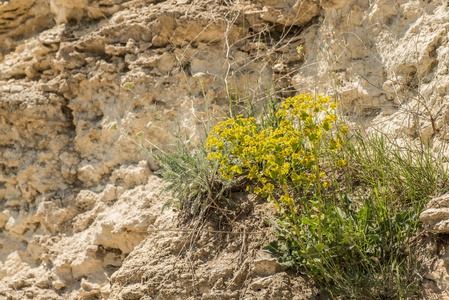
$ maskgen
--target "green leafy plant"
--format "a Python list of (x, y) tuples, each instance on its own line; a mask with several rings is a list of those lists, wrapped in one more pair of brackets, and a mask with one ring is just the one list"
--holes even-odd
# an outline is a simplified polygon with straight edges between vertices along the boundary
[(246, 189), (266, 197), (273, 202), (277, 212), (276, 222), (272, 222), (279, 238), (264, 249), (279, 256), (280, 261), (312, 277), (321, 285), (326, 286), (330, 296), (352, 299), (399, 299), (416, 294), (419, 284), (416, 259), (413, 253), (413, 245), (420, 227), (418, 216), (429, 196), (437, 194), (447, 183), (447, 174), (428, 149), (424, 151), (406, 143), (399, 145), (380, 135), (363, 135), (355, 130), (347, 138), (348, 127), (339, 125), (334, 111), (337, 105), (325, 97), (306, 94), (289, 98), (276, 108), (271, 126), (265, 126), (260, 118), (238, 116), (218, 124), (209, 137), (206, 146), (210, 152), (207, 158), (220, 164), (220, 174), (227, 179), (244, 176), (255, 183)]
[[(351, 136), (346, 139), (341, 151), (329, 153), (325, 160), (334, 160), (345, 159), (347, 166), (340, 170), (336, 169), (332, 172), (333, 185), (323, 196), (324, 206), (323, 210), (324, 218), (321, 227), (317, 223), (312, 210), (302, 210), (297, 225), (304, 229), (299, 236), (291, 231), (283, 218), (278, 218), (278, 223), (274, 224), (280, 239), (267, 246), (266, 250), (279, 255), (281, 261), (309, 274), (319, 283), (327, 287), (327, 291), (332, 295), (352, 299), (401, 299), (415, 295), (419, 292), (420, 278), (416, 256), (417, 239), (420, 228), (419, 216), (430, 196), (437, 196), (447, 188), (448, 173), (442, 162), (444, 158), (433, 156), (429, 146), (422, 148), (409, 142), (393, 140), (382, 134), (363, 134), (353, 129)], [(318, 239), (320, 230), (324, 241)]]
[[(303, 229), (299, 235), (292, 233), (282, 217), (278, 219), (278, 224), (274, 224), (279, 237), (279, 241), (270, 243), (265, 249), (270, 252), (280, 256), (280, 261), (310, 275), (319, 283), (327, 287), (330, 294), (334, 296), (341, 296), (352, 299), (398, 299), (415, 294), (419, 282), (416, 276), (416, 262), (411, 252), (412, 241), (419, 224), (418, 216), (419, 212), (409, 209), (402, 210), (397, 207), (393, 208), (386, 203), (384, 198), (373, 196), (362, 197), (355, 201), (345, 193), (338, 198), (338, 205), (325, 205), (323, 212), (324, 216), (321, 228), (310, 212), (304, 211), (298, 219), (297, 227)], [(321, 244), (318, 236), (320, 231), (323, 240)]]
[(221, 177), (218, 172), (219, 167), (218, 163), (209, 161), (207, 158), (208, 153), (205, 149), (203, 144), (193, 147), (188, 145), (183, 139), (178, 136), (175, 146), (175, 150), (170, 152), (164, 152), (160, 151), (152, 155), (162, 168), (158, 172), (168, 184), (163, 190), (172, 193), (174, 197), (163, 205), (164, 208), (174, 205), (183, 211), (188, 213), (192, 216), (205, 213), (210, 207), (214, 207), (218, 212), (222, 211), (221, 208), (230, 207), (235, 207), (235, 203), (230, 200), (230, 190), (234, 183)]

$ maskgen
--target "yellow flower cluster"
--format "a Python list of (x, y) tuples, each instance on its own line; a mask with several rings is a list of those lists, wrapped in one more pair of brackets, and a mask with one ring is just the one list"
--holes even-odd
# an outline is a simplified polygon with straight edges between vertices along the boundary
[[(338, 105), (334, 102), (330, 103), (330, 97), (316, 96), (309, 94), (301, 94), (285, 100), (276, 114), (279, 121), (277, 127), (262, 128), (254, 118), (245, 118), (241, 115), (217, 124), (208, 137), (206, 147), (210, 152), (208, 159), (217, 160), (221, 163), (220, 174), (227, 179), (231, 179), (237, 175), (244, 174), (250, 179), (256, 179), (261, 185), (254, 188), (248, 187), (247, 190), (251, 190), (255, 193), (274, 200), (276, 206), (279, 206), (273, 195), (276, 184), (283, 192), (283, 196), (278, 200), (290, 208), (294, 207), (293, 199), (289, 196), (288, 183), (310, 184), (327, 176), (324, 172), (316, 173), (319, 156), (317, 150), (323, 150), (328, 149), (334, 151), (342, 147), (343, 141), (338, 132), (334, 138), (330, 132), (338, 117), (333, 113)], [(342, 126), (341, 133), (346, 134), (348, 130), (346, 126)], [(328, 182), (323, 182), (324, 187), (330, 186)], [(343, 161), (338, 164), (344, 165)]]

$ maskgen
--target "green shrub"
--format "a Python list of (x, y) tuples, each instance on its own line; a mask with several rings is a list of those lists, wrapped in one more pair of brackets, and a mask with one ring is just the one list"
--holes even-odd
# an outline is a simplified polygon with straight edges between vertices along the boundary
[(218, 163), (207, 160), (208, 153), (202, 144), (192, 147), (187, 145), (182, 139), (178, 138), (176, 142), (176, 150), (169, 152), (158, 152), (152, 155), (161, 167), (158, 172), (168, 184), (163, 191), (172, 193), (174, 197), (164, 204), (163, 209), (173, 205), (192, 216), (196, 216), (200, 214), (204, 214), (211, 206), (215, 208), (217, 212), (226, 207), (235, 208), (235, 204), (230, 199), (229, 192), (234, 183), (221, 177), (218, 172), (219, 168)]
[[(320, 284), (326, 286), (330, 294), (348, 299), (400, 299), (414, 294), (419, 283), (416, 276), (416, 262), (411, 251), (412, 241), (419, 224), (418, 216), (419, 212), (412, 209), (400, 209), (396, 207), (390, 207), (385, 198), (369, 196), (362, 196), (355, 201), (345, 193), (336, 199), (338, 203), (327, 202), (324, 206), (323, 211), (324, 218), (320, 227), (311, 211), (302, 211), (297, 218), (296, 228), (301, 228), (300, 235), (292, 231), (290, 225), (283, 217), (278, 218), (278, 224), (274, 224), (279, 240), (268, 245), (265, 249), (270, 252), (280, 256), (280, 261), (310, 275)], [(317, 238), (322, 235), (322, 242)]]
[(417, 268), (412, 246), (420, 225), (418, 217), (426, 200), (445, 186), (447, 177), (429, 151), (418, 151), (406, 143), (400, 147), (396, 144), (386, 142), (386, 137), (381, 135), (364, 136), (354, 132), (350, 138), (343, 138), (349, 129), (344, 125), (337, 131), (336, 103), (329, 103), (330, 98), (307, 94), (288, 98), (274, 112), (278, 120), (267, 126), (258, 118), (238, 116), (217, 124), (205, 147), (210, 150), (209, 159), (220, 163), (220, 174), (227, 179), (243, 175), (257, 183), (247, 189), (272, 201), (277, 212), (276, 221), (273, 225), (279, 238), (264, 249), (278, 255), (281, 262), (311, 276), (320, 284), (326, 286), (330, 295), (352, 299), (399, 299), (416, 294), (418, 285)]

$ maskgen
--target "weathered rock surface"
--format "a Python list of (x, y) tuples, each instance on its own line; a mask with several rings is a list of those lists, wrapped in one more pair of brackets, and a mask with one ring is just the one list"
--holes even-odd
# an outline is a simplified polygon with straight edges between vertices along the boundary
[[(159, 194), (164, 185), (153, 173), (158, 166), (126, 136), (140, 140), (135, 134), (140, 131), (154, 144), (167, 148), (170, 143), (169, 124), (178, 123), (194, 142), (211, 121), (227, 114), (230, 96), (244, 105), (248, 99), (266, 101), (267, 91), (276, 91), (283, 97), (298, 92), (318, 92), (337, 96), (351, 119), (378, 125), (381, 129), (409, 136), (434, 137), (434, 150), (444, 151), (443, 142), (448, 138), (448, 40), (449, 8), (442, 2), (409, 0), (368, 2), (364, 1), (260, 0), (256, 1), (124, 0), (13, 0), (0, 2), (0, 299), (87, 299), (91, 298), (132, 299), (161, 297), (165, 299), (196, 296), (206, 299), (288, 299), (313, 297), (314, 293), (303, 280), (290, 275), (270, 257), (261, 256), (260, 248), (264, 241), (255, 237), (204, 233), (194, 238), (187, 232), (157, 231), (177, 224), (176, 212), (161, 213), (160, 208), (169, 196)], [(423, 212), (423, 218), (434, 230), (446, 232), (445, 205)], [(435, 279), (441, 289), (447, 288), (449, 280), (443, 275)], [(120, 86), (133, 81), (135, 97)], [(254, 232), (263, 224), (252, 224)], [(303, 47), (301, 54), (296, 53), (298, 45)], [(119, 130), (110, 130), (115, 123)]]
[(204, 299), (315, 299), (317, 292), (304, 279), (293, 274), (285, 272), (286, 268), (278, 263), (276, 259), (261, 250), (273, 236), (265, 229), (269, 225), (262, 220), (268, 216), (269, 204), (262, 200), (258, 202), (241, 195), (236, 203), (250, 203), (253, 208), (250, 214), (243, 217), (231, 228), (231, 232), (214, 227), (211, 223), (200, 224), (197, 230), (163, 230), (173, 228), (173, 220), (169, 218), (159, 218), (149, 230), (149, 236), (129, 255), (120, 269), (111, 276), (111, 299), (178, 299), (193, 296)]
[(449, 194), (445, 194), (445, 195), (432, 199), (428, 204), (425, 210), (421, 213), (420, 218), (426, 229), (431, 232), (438, 233), (449, 233)]

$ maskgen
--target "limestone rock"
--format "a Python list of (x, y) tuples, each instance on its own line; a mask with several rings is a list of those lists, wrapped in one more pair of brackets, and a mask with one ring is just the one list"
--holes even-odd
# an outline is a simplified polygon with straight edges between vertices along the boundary
[(424, 224), (426, 229), (432, 232), (437, 233), (449, 233), (449, 194), (445, 194), (445, 195), (432, 199), (428, 204), (425, 210), (421, 213), (420, 218), (421, 222)]
[(261, 258), (263, 259), (258, 259), (254, 261), (254, 267), (253, 271), (256, 275), (261, 276), (268, 276), (286, 270), (286, 267), (280, 264), (276, 258)]
[[(199, 140), (206, 125), (226, 117), (230, 98), (266, 100), (267, 91), (279, 91), (278, 97), (317, 90), (321, 93), (338, 96), (343, 110), (351, 120), (413, 138), (419, 135), (434, 139), (434, 148), (443, 150), (449, 124), (449, 69), (448, 8), (443, 2), (406, 0), (394, 1), (329, 0), (325, 1), (291, 0), (224, 1), (202, 0), (131, 1), (123, 0), (0, 0), (0, 295), (14, 299), (138, 298), (149, 296), (168, 299), (174, 295), (187, 298), (198, 292), (205, 299), (229, 298), (262, 299), (295, 299), (304, 284), (300, 279), (292, 279), (273, 258), (244, 252), (247, 245), (237, 238), (229, 240), (222, 252), (211, 246), (218, 239), (207, 232), (200, 236), (191, 257), (181, 259), (178, 267), (174, 268), (177, 257), (189, 244), (188, 234), (174, 231), (158, 231), (176, 226), (176, 212), (159, 212), (168, 195), (159, 195), (164, 183), (151, 173), (159, 168), (150, 157), (129, 139), (147, 145), (147, 141), (169, 151), (172, 143), (171, 125), (178, 123), (192, 144)], [(448, 196), (431, 200), (421, 219), (432, 232), (449, 232)], [(443, 288), (448, 286), (446, 274), (439, 269), (429, 275)], [(127, 82), (134, 82), (133, 94), (121, 88)], [(251, 249), (260, 249), (257, 239), (251, 239)], [(197, 281), (193, 281), (190, 262), (194, 265)], [(306, 290), (307, 297), (313, 299), (313, 290)], [(430, 124), (430, 113), (436, 124)]]

